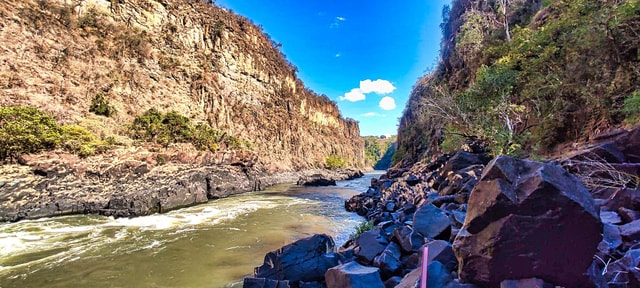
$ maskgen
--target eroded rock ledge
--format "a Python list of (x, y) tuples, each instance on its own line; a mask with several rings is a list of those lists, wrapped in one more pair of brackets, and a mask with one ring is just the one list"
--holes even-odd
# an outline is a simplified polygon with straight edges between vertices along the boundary
[(12, 221), (73, 214), (96, 214), (118, 217), (133, 217), (165, 212), (183, 207), (190, 206), (239, 193), (262, 190), (273, 185), (283, 183), (295, 183), (299, 178), (317, 174), (339, 180), (361, 175), (361, 171), (353, 170), (328, 171), (319, 169), (296, 171), (282, 171), (259, 164), (255, 154), (245, 151), (201, 152), (178, 145), (164, 149), (135, 148), (114, 150), (106, 154), (84, 159), (65, 153), (47, 153), (39, 155), (26, 155), (20, 158), (20, 164), (0, 166), (0, 221)]

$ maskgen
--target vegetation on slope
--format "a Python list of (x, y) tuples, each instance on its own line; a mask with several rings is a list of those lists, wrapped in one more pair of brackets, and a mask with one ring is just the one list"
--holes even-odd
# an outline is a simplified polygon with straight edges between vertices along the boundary
[[(0, 2), (0, 24), (3, 40), (0, 45), (0, 82), (0, 106), (33, 106), (43, 110), (62, 123), (78, 123), (103, 138), (114, 137), (120, 142), (141, 145), (148, 141), (167, 145), (178, 142), (189, 142), (203, 149), (214, 150), (248, 145), (240, 139), (247, 139), (262, 164), (268, 164), (283, 170), (300, 169), (325, 166), (326, 155), (336, 154), (346, 158), (349, 166), (363, 166), (363, 147), (356, 121), (342, 117), (335, 102), (308, 89), (296, 75), (297, 68), (288, 61), (277, 43), (270, 38), (259, 25), (226, 9), (211, 5), (214, 1), (187, 0), (155, 1), (140, 0), (110, 1), (9, 0)], [(153, 107), (169, 116), (169, 125), (188, 121), (176, 115), (184, 115), (191, 122), (186, 129), (156, 131), (151, 126), (151, 135), (132, 136), (123, 126), (134, 122), (136, 117)]]
[(399, 128), (400, 150), (408, 161), (414, 161), (470, 139), (478, 139), (486, 142), (494, 154), (507, 154), (520, 156), (551, 153), (561, 144), (589, 139), (593, 134), (624, 125), (637, 125), (640, 108), (638, 78), (640, 74), (640, 1), (560, 0), (543, 2), (536, 0), (506, 1), (506, 9), (499, 5), (505, 1), (482, 1), (454, 0), (451, 6), (443, 9), (441, 60), (437, 68), (418, 82), (413, 91)]
[(251, 144), (247, 141), (243, 140), (224, 132), (211, 128), (207, 123), (195, 123), (190, 119), (173, 111), (165, 113), (163, 113), (153, 108), (135, 118), (129, 129), (131, 137), (136, 140), (158, 143), (166, 147), (170, 144), (175, 143), (192, 143), (198, 150), (209, 150), (214, 152), (221, 148), (242, 149), (246, 149), (251, 148)]
[(47, 150), (51, 150), (60, 148), (84, 157), (92, 155), (96, 153), (104, 151), (109, 148), (111, 141), (105, 141), (99, 138), (90, 131), (83, 127), (75, 125), (60, 125), (49, 115), (34, 107), (26, 107), (12, 106), (10, 107), (0, 107), (0, 161), (10, 159), (15, 159), (25, 153), (35, 153)]
[(366, 166), (371, 167), (377, 170), (384, 170), (388, 169), (391, 165), (392, 158), (395, 152), (395, 144), (397, 137), (395, 136), (388, 137), (384, 136), (367, 136), (363, 137), (365, 150)]

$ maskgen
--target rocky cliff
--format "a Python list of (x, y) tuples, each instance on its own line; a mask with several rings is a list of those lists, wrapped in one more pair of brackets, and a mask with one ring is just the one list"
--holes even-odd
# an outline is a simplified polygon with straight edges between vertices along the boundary
[[(98, 0), (74, 1), (36, 0), (18, 1), (0, 1), (0, 147), (0, 218), (0, 222), (67, 214), (88, 213), (128, 217), (166, 211), (242, 192), (257, 190), (277, 183), (294, 182), (301, 176), (325, 173), (314, 168), (328, 168), (330, 158), (342, 166), (359, 167), (364, 166), (364, 152), (357, 121), (342, 118), (335, 102), (306, 88), (296, 76), (296, 69), (279, 50), (279, 45), (248, 19), (203, 1), (181, 0)], [(331, 179), (344, 179), (359, 174), (352, 170), (331, 173)]]
[[(334, 102), (307, 89), (296, 76), (296, 68), (287, 61), (276, 43), (250, 20), (202, 1), (178, 0), (122, 0), (114, 1), (96, 0), (74, 1), (38, 0), (18, 1), (9, 0), (0, 3), (0, 106), (35, 106), (54, 116), (59, 122), (79, 124), (103, 137), (114, 136), (118, 142), (127, 143), (126, 126), (134, 117), (151, 108), (166, 112), (174, 111), (197, 122), (206, 122), (213, 128), (248, 141), (259, 158), (257, 162), (269, 166), (272, 171), (288, 171), (323, 166), (327, 155), (338, 155), (348, 160), (350, 166), (362, 166), (364, 157), (357, 122), (343, 118)], [(115, 108), (116, 113), (110, 117), (99, 116), (89, 112), (91, 101), (99, 93)]]
[(637, 33), (640, 29), (640, 9), (636, 1), (561, 0), (557, 1), (524, 0), (508, 1), (485, 0), (455, 0), (443, 10), (441, 58), (436, 70), (417, 81), (399, 126), (399, 153), (407, 165), (442, 152), (453, 152), (469, 140), (481, 140), (488, 145), (493, 155), (505, 154), (519, 157), (532, 155), (543, 156), (556, 155), (575, 143), (589, 142), (599, 133), (621, 127), (629, 128), (639, 124), (640, 96), (638, 81), (640, 74)]

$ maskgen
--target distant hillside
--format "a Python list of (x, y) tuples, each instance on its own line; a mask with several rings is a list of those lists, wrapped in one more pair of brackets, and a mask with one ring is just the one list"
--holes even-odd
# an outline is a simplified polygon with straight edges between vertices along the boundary
[[(250, 20), (202, 1), (184, 0), (121, 0), (117, 1), (7, 0), (0, 3), (0, 106), (32, 106), (52, 116), (56, 123), (74, 126), (37, 126), (51, 132), (58, 140), (39, 143), (34, 146), (48, 148), (64, 148), (75, 140), (88, 142), (78, 149), (90, 154), (96, 151), (94, 143), (122, 146), (141, 145), (145, 142), (155, 142), (166, 146), (176, 142), (191, 142), (202, 149), (249, 149), (257, 155), (260, 163), (272, 170), (294, 170), (324, 166), (328, 156), (338, 156), (347, 160), (350, 166), (363, 166), (363, 146), (357, 122), (342, 117), (335, 102), (306, 88), (296, 76), (296, 67), (287, 61), (276, 43)], [(29, 117), (21, 111), (7, 110), (7, 117)], [(4, 145), (11, 147), (12, 143), (0, 143), (0, 148)], [(4, 134), (14, 135), (14, 129)], [(10, 156), (22, 151), (6, 153)]]
[(398, 135), (399, 156), (409, 164), (439, 152), (456, 149), (467, 140), (478, 139), (487, 143), (493, 154), (507, 154), (519, 156), (552, 154), (566, 144), (588, 140), (594, 135), (617, 127), (637, 125), (640, 119), (640, 89), (638, 80), (640, 75), (640, 1), (560, 0), (518, 0), (508, 1), (486, 0), (455, 0), (443, 10), (441, 59), (436, 69), (418, 81), (414, 87), (400, 123)]
[(384, 136), (369, 136), (363, 137), (364, 141), (366, 164), (367, 167), (371, 167), (377, 170), (385, 170), (389, 168), (392, 163), (392, 159), (395, 154), (396, 148), (396, 142), (397, 138), (395, 135), (390, 137)]

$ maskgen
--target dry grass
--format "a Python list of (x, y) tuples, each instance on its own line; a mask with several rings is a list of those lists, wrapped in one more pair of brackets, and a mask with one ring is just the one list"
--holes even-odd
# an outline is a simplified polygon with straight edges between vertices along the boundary
[(640, 176), (636, 175), (616, 169), (612, 164), (608, 162), (598, 155), (592, 154), (592, 155), (581, 160), (567, 159), (562, 162), (562, 167), (571, 172), (579, 178), (587, 188), (594, 192), (604, 189), (637, 188), (640, 181)]

